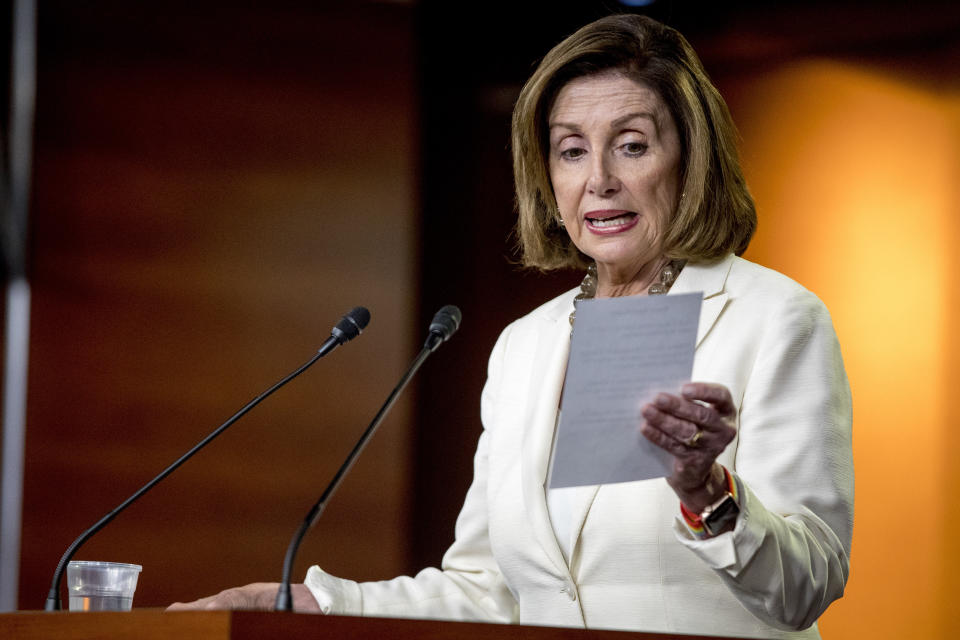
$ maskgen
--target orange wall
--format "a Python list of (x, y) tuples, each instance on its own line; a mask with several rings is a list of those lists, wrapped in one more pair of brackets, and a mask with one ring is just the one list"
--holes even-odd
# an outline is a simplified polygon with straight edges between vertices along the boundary
[(831, 311), (843, 350), (854, 399), (854, 451), (856, 475), (856, 509), (851, 576), (844, 599), (832, 606), (820, 623), (824, 638), (865, 638), (944, 637), (959, 620), (949, 592), (951, 576), (960, 566), (960, 554), (952, 543), (958, 518), (954, 488), (959, 484), (946, 475), (955, 458), (949, 437), (960, 425), (951, 399), (958, 349), (951, 332), (958, 309), (956, 250), (960, 204), (956, 182), (960, 165), (960, 96), (954, 91), (924, 87), (907, 79), (835, 62), (806, 60), (720, 86), (741, 129), (747, 178), (757, 201), (761, 227), (746, 257), (791, 275), (822, 298)]

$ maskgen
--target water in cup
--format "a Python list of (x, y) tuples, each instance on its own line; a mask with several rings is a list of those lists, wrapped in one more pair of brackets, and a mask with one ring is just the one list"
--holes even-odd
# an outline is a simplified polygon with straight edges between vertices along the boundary
[(69, 610), (74, 611), (129, 611), (132, 607), (132, 602), (139, 574), (142, 569), (140, 565), (121, 563), (85, 561), (71, 561), (67, 567), (67, 582), (69, 597)]
[(74, 595), (71, 593), (69, 599), (69, 611), (128, 611), (132, 609), (132, 598), (127, 598), (109, 595), (100, 595), (88, 596)]

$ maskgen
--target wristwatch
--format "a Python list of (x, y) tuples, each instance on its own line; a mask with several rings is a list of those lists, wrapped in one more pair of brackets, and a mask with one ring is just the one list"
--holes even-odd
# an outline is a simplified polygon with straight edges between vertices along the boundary
[(723, 466), (727, 487), (727, 491), (717, 501), (703, 509), (699, 515), (691, 513), (681, 501), (680, 507), (683, 517), (688, 527), (695, 537), (702, 539), (717, 535), (729, 524), (735, 522), (740, 512), (737, 485), (731, 473)]
[(732, 493), (728, 492), (713, 504), (706, 507), (701, 513), (699, 517), (707, 534), (711, 536), (715, 536), (725, 528), (730, 523), (735, 522), (740, 512), (740, 508), (738, 503)]

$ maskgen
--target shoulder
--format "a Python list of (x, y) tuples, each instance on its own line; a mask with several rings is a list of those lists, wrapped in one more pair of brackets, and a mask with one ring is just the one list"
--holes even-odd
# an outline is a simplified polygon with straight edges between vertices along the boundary
[(757, 344), (761, 352), (774, 352), (770, 345), (791, 345), (790, 349), (800, 349), (802, 345), (821, 343), (833, 350), (838, 348), (835, 328), (831, 315), (824, 303), (811, 291), (791, 278), (774, 270), (737, 257), (732, 264), (724, 288), (729, 300), (723, 314), (727, 316), (726, 327), (736, 333), (741, 332)]
[(791, 278), (774, 270), (738, 257), (734, 256), (724, 288), (732, 301), (743, 306), (753, 307), (758, 311), (765, 310), (770, 313), (784, 312), (788, 309), (801, 313), (829, 316), (826, 306), (815, 294)]
[(745, 259), (733, 256), (727, 283), (728, 291), (746, 294), (751, 292), (759, 295), (773, 295), (777, 297), (803, 297), (807, 295), (814, 296), (811, 292), (794, 280), (784, 274)]

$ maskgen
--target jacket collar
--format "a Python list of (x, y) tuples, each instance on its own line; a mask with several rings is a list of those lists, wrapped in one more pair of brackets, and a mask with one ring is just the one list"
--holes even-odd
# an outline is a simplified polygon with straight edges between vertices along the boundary
[[(701, 311), (696, 344), (699, 344), (712, 327), (726, 303), (728, 296), (724, 291), (725, 283), (731, 268), (736, 258), (732, 253), (713, 263), (693, 263), (684, 267), (671, 289), (668, 295), (672, 295), (702, 291), (704, 303)], [(569, 314), (574, 310), (573, 299), (579, 292), (579, 287), (568, 291), (548, 304), (543, 317), (549, 322), (560, 323), (568, 323)]]
[(728, 295), (725, 291), (725, 284), (732, 265), (736, 259), (733, 254), (729, 254), (724, 258), (714, 263), (696, 263), (685, 266), (667, 295), (674, 295), (702, 291), (703, 297), (697, 333), (696, 345), (699, 345), (715, 323), (728, 300)]
[(669, 294), (686, 293), (697, 291), (702, 291), (706, 299), (722, 294), (728, 274), (736, 258), (733, 254), (729, 254), (718, 261), (707, 263), (692, 263), (684, 267), (671, 289)]

